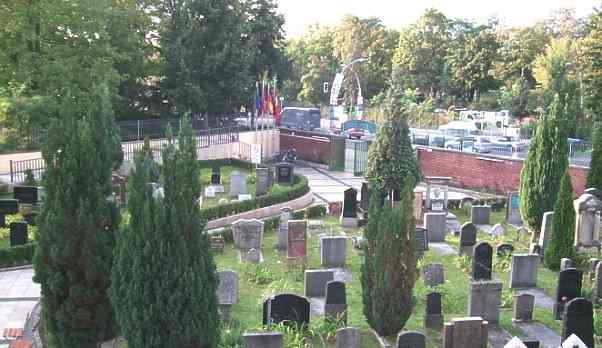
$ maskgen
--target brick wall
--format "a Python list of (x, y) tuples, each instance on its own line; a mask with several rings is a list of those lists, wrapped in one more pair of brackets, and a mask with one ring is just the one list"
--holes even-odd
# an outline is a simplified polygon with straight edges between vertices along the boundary
[(301, 136), (294, 133), (287, 134), (281, 131), (280, 136), (280, 153), (282, 154), (290, 149), (295, 148), (297, 154), (300, 159), (316, 163), (329, 164), (331, 149), (331, 141), (326, 137), (319, 137)]
[[(423, 176), (444, 176), (451, 177), (453, 186), (490, 191), (505, 194), (510, 191), (517, 191), (520, 180), (520, 174), (523, 162), (521, 159), (513, 159), (477, 154), (467, 153), (451, 150), (427, 148), (417, 148), (417, 154)], [(577, 196), (583, 193), (588, 169), (583, 167), (571, 166), (570, 171), (574, 191)]]

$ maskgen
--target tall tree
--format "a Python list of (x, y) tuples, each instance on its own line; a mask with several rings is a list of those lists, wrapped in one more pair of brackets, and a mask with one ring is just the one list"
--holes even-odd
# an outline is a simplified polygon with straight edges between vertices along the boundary
[(573, 191), (569, 172), (568, 165), (561, 180), (557, 198), (554, 207), (554, 212), (551, 230), (551, 235), (549, 243), (545, 250), (544, 259), (546, 266), (553, 270), (559, 270), (560, 266), (560, 262), (562, 258), (571, 258), (575, 256), (574, 241), (575, 217), (575, 211), (573, 205)]
[(593, 136), (593, 149), (591, 157), (590, 167), (587, 178), (586, 185), (589, 188), (597, 188), (602, 190), (602, 124), (599, 122), (597, 122)]
[(41, 283), (42, 295), (42, 313), (47, 330), (55, 340), (49, 343), (54, 347), (97, 347), (99, 342), (113, 337), (115, 333), (115, 323), (107, 292), (109, 285), (113, 246), (120, 215), (111, 196), (111, 171), (117, 157), (115, 144), (120, 144), (114, 124), (109, 94), (107, 87), (97, 85), (91, 98), (97, 101), (91, 104), (84, 98), (67, 95), (60, 105), (62, 119), (52, 122), (47, 143), (43, 146), (42, 153), (47, 167), (43, 179), (46, 195), (46, 200), (40, 217), (39, 240), (34, 261), (35, 281)]
[(589, 32), (583, 41), (583, 63), (584, 67), (582, 77), (584, 89), (584, 97), (585, 105), (589, 112), (598, 121), (602, 121), (602, 10), (597, 9), (588, 22), (588, 28)]

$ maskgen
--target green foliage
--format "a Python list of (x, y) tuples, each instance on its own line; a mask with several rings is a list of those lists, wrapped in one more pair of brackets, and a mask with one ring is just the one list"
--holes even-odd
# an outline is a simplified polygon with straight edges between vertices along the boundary
[(597, 188), (602, 190), (602, 123), (597, 123), (594, 133), (593, 142), (593, 148), (590, 165), (590, 170), (589, 168), (586, 184), (586, 188)]
[(275, 277), (273, 273), (269, 267), (261, 264), (256, 264), (246, 263), (242, 270), (242, 277), (247, 283), (257, 285), (264, 285), (269, 284), (273, 281)]
[(562, 258), (573, 258), (575, 254), (575, 250), (573, 246), (574, 240), (575, 218), (575, 211), (573, 205), (573, 191), (569, 172), (567, 167), (561, 181), (557, 199), (554, 208), (554, 212), (551, 229), (551, 236), (544, 253), (544, 259), (546, 266), (552, 270), (559, 270), (560, 266), (560, 262)]
[(239, 348), (243, 347), (243, 330), (238, 322), (234, 321), (222, 325), (221, 330), (222, 334), (220, 338), (219, 348)]
[(313, 219), (321, 217), (326, 215), (327, 211), (327, 210), (326, 206), (322, 205), (313, 205), (307, 208), (306, 209), (306, 218), (309, 219)]
[(0, 267), (9, 267), (18, 266), (26, 264), (30, 264), (33, 260), (34, 254), (37, 244), (38, 243), (28, 243), (28, 244), (6, 248), (0, 248)]
[(498, 273), (509, 273), (511, 265), (512, 257), (511, 253), (504, 253), (504, 254), (496, 256), (494, 262), (493, 267), (495, 272)]
[(25, 176), (24, 185), (29, 186), (37, 186), (37, 184), (35, 178), (31, 169), (26, 169), (24, 175), (25, 173)]

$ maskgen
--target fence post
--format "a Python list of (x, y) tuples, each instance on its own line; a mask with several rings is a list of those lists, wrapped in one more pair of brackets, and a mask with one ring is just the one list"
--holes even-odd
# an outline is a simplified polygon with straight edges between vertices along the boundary
[(13, 160), (11, 160), (9, 161), (10, 171), (10, 181), (11, 183), (15, 182), (13, 180)]

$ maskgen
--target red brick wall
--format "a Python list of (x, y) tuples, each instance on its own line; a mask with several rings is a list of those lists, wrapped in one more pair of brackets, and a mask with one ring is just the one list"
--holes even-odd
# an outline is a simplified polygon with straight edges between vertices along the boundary
[[(510, 191), (517, 191), (519, 183), (523, 161), (519, 159), (511, 159), (442, 149), (418, 148), (417, 153), (423, 176), (445, 176), (453, 178), (451, 183), (455, 186), (479, 190), (493, 191), (501, 194), (505, 194)], [(577, 196), (584, 192), (587, 173), (587, 168), (571, 166), (570, 171), (574, 191)]]
[(294, 135), (281, 132), (280, 135), (280, 151), (282, 154), (294, 147), (300, 159), (317, 163), (328, 164), (330, 160), (330, 140), (327, 138), (320, 138)]

